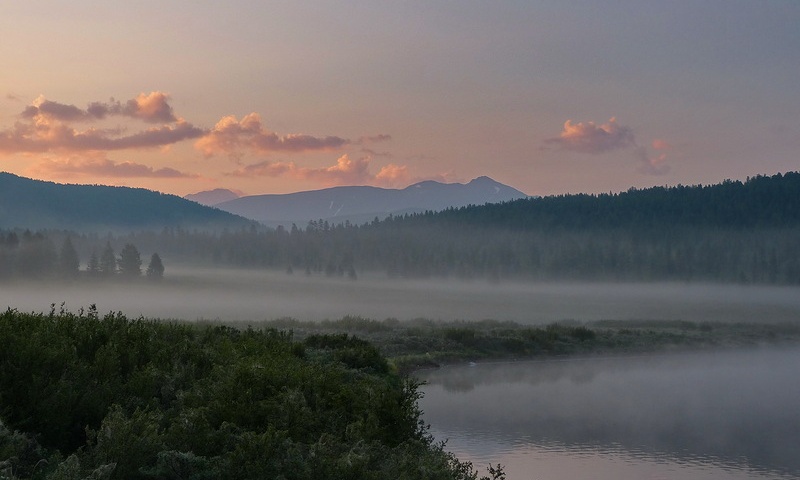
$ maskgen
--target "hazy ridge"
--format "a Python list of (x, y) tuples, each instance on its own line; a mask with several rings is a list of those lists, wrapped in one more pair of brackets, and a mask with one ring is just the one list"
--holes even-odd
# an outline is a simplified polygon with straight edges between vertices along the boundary
[(208, 230), (220, 230), (224, 228), (239, 228), (251, 225), (251, 221), (224, 211), (203, 206), (176, 196), (139, 188), (118, 187), (99, 185), (73, 185), (33, 180), (0, 171), (0, 228), (92, 230), (107, 231), (154, 229), (169, 227)]
[(302, 228), (311, 220), (326, 220), (332, 223), (346, 223), (359, 224), (371, 221), (375, 218), (383, 219), (390, 215), (399, 215), (429, 211), (440, 211), (448, 208), (504, 202), (528, 197), (523, 192), (485, 177), (479, 177), (465, 184), (430, 181), (419, 182), (402, 189), (391, 189), (368, 186), (344, 186), (287, 194), (274, 194), (246, 196), (214, 204), (217, 208), (258, 221), (268, 226), (282, 225), (288, 228), (294, 223)]

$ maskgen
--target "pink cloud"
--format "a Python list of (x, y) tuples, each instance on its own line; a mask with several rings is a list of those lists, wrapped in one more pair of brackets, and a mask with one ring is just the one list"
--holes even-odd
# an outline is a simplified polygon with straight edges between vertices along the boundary
[(628, 127), (617, 124), (616, 119), (612, 117), (607, 123), (598, 125), (593, 122), (586, 122), (572, 123), (571, 119), (565, 122), (562, 131), (558, 137), (546, 139), (544, 143), (556, 146), (563, 149), (580, 153), (595, 154), (601, 154), (614, 150), (627, 148), (636, 145), (632, 130)]
[(171, 123), (179, 121), (168, 102), (170, 96), (164, 92), (154, 91), (147, 94), (141, 93), (135, 98), (128, 101), (124, 104), (111, 98), (109, 102), (90, 102), (86, 109), (82, 109), (76, 106), (52, 101), (40, 96), (22, 112), (21, 117), (31, 119), (38, 117), (44, 117), (67, 122), (99, 120), (111, 115), (124, 116), (141, 120), (151, 123)]
[(20, 116), (24, 118), (32, 119), (38, 116), (44, 116), (65, 121), (85, 121), (90, 119), (90, 115), (85, 111), (73, 105), (69, 105), (47, 100), (43, 96), (39, 96), (31, 105), (27, 106)]
[(158, 169), (145, 165), (133, 162), (114, 162), (101, 155), (91, 155), (78, 157), (73, 156), (55, 159), (47, 159), (32, 168), (33, 173), (46, 175), (55, 174), (62, 176), (95, 176), (117, 178), (198, 178), (198, 175), (185, 173), (168, 167)]
[(141, 119), (148, 122), (159, 123), (169, 123), (178, 121), (173, 112), (172, 108), (168, 103), (169, 96), (162, 92), (155, 91), (148, 94), (141, 93), (134, 99), (128, 101), (123, 109), (123, 113), (132, 117)]
[[(564, 150), (588, 154), (600, 154), (631, 147), (638, 162), (637, 172), (648, 175), (664, 175), (672, 169), (666, 162), (667, 158), (666, 152), (656, 156), (650, 156), (646, 147), (637, 145), (632, 129), (618, 124), (613, 116), (607, 123), (598, 125), (593, 122), (586, 122), (572, 123), (571, 119), (565, 122), (563, 129), (558, 137), (546, 139), (544, 144), (553, 145)], [(654, 139), (651, 144), (652, 149), (662, 151), (671, 149), (671, 145), (663, 139)]]
[(370, 171), (371, 157), (352, 159), (346, 154), (338, 158), (336, 164), (327, 167), (317, 168), (302, 167), (292, 162), (280, 162), (266, 161), (242, 167), (225, 175), (239, 177), (252, 177), (263, 176), (276, 177), (287, 176), (295, 179), (306, 180), (311, 180), (327, 186), (342, 185), (361, 185), (368, 184), (392, 187), (407, 184), (409, 180), (408, 167), (399, 165), (391, 164), (382, 167), (378, 173), (373, 175)]
[[(58, 151), (103, 151), (163, 147), (185, 140), (202, 137), (206, 131), (176, 117), (168, 103), (168, 95), (161, 92), (152, 92), (148, 94), (141, 94), (124, 105), (112, 99), (109, 103), (93, 102), (85, 110), (73, 105), (48, 100), (40, 96), (20, 114), (22, 121), (16, 122), (13, 127), (0, 131), (0, 153), (28, 153)], [(123, 129), (103, 129), (92, 127), (79, 129), (72, 124), (98, 121), (110, 115), (124, 116), (152, 123), (164, 122), (160, 125), (127, 135)]]
[(336, 136), (315, 137), (307, 134), (289, 134), (281, 136), (264, 128), (261, 121), (261, 117), (256, 113), (250, 113), (238, 121), (235, 116), (224, 116), (208, 133), (197, 141), (195, 146), (207, 156), (223, 153), (234, 155), (240, 155), (242, 150), (247, 150), (258, 153), (320, 151), (337, 149), (350, 143), (350, 141)]
[(122, 131), (115, 130), (91, 128), (83, 130), (78, 130), (64, 123), (39, 116), (34, 121), (27, 123), (18, 122), (10, 129), (0, 132), (0, 152), (11, 153), (26, 153), (57, 151), (103, 151), (160, 147), (173, 144), (188, 139), (198, 138), (206, 132), (182, 120), (174, 124), (150, 128), (131, 135), (121, 135)]
[(375, 175), (375, 179), (378, 184), (383, 186), (394, 187), (404, 186), (410, 184), (410, 178), (408, 166), (404, 165), (389, 164), (381, 168), (379, 172)]

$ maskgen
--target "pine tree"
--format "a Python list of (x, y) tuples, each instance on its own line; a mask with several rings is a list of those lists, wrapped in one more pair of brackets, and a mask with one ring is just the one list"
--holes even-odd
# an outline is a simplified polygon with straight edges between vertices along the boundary
[(148, 279), (157, 281), (163, 278), (164, 271), (164, 267), (160, 257), (157, 253), (153, 253), (149, 264), (146, 270), (146, 275)]
[(77, 252), (74, 247), (69, 236), (67, 236), (62, 245), (59, 255), (59, 271), (60, 275), (66, 278), (75, 278), (79, 274), (80, 262)]
[(117, 262), (116, 257), (114, 251), (109, 242), (107, 242), (106, 246), (101, 256), (100, 261), (100, 273), (104, 276), (113, 276), (117, 271)]
[(121, 252), (118, 264), (119, 270), (121, 275), (131, 278), (141, 276), (141, 268), (142, 262), (140, 256), (140, 254), (135, 246), (129, 243), (124, 246)]
[(90, 276), (95, 277), (100, 275), (101, 271), (101, 266), (99, 258), (97, 254), (96, 248), (93, 249), (88, 262), (87, 268), (87, 272)]

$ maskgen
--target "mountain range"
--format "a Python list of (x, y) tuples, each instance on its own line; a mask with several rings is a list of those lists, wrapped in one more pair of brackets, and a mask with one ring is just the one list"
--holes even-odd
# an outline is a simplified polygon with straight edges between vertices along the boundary
[(236, 229), (253, 225), (252, 221), (230, 213), (198, 204), (180, 197), (139, 188), (118, 187), (98, 185), (81, 185), (61, 184), (30, 179), (0, 171), (0, 228), (53, 229), (87, 230), (92, 231), (159, 229), (166, 227), (206, 230)]
[(228, 212), (258, 221), (268, 226), (282, 225), (288, 227), (293, 223), (302, 228), (310, 221), (325, 220), (335, 224), (349, 222), (353, 224), (365, 223), (377, 217), (383, 219), (390, 215), (398, 215), (428, 211), (439, 211), (454, 207), (500, 203), (529, 197), (522, 192), (483, 175), (465, 184), (430, 181), (419, 182), (403, 189), (390, 189), (367, 186), (344, 186), (286, 194), (273, 194), (246, 196), (214, 203), (214, 199), (230, 196), (234, 192), (217, 190), (200, 193), (185, 197), (201, 203), (209, 203), (215, 207)]

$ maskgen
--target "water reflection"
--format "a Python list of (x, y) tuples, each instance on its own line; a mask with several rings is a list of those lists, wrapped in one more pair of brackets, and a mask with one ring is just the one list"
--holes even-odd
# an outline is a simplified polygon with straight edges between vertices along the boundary
[[(419, 374), (428, 382), (420, 405), (437, 438), (450, 438), (448, 448), (481, 464), (495, 462), (520, 464), (523, 472), (535, 471), (559, 457), (565, 470), (592, 459), (590, 476), (556, 474), (549, 478), (641, 478), (644, 470), (650, 478), (670, 478), (669, 471), (681, 470), (680, 478), (690, 478), (686, 469), (693, 471), (691, 478), (796, 478), (800, 476), (800, 408), (800, 383), (795, 370), (800, 363), (800, 348), (787, 349), (685, 354), (477, 365), (473, 367), (453, 367)], [(633, 477), (616, 471), (618, 465), (635, 466)], [(604, 470), (596, 465), (612, 462)], [(530, 478), (527, 473), (513, 478)]]

